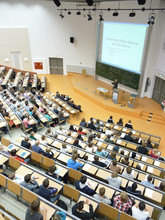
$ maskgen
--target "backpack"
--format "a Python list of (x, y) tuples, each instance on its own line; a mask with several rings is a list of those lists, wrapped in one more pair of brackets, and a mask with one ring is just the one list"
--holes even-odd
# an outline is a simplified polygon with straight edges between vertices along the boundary
[(61, 200), (58, 200), (56, 204), (58, 206), (66, 211), (68, 211), (68, 208), (66, 204), (64, 204), (66, 203)]

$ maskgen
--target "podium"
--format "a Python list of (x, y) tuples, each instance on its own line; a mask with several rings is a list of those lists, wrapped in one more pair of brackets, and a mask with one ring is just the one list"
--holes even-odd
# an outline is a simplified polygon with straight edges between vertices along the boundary
[(138, 95), (132, 94), (129, 96), (128, 103), (128, 105), (127, 106), (131, 108), (136, 108), (138, 103)]
[(113, 91), (112, 102), (115, 104), (119, 104), (122, 100), (122, 96), (123, 92), (121, 90), (115, 89)]

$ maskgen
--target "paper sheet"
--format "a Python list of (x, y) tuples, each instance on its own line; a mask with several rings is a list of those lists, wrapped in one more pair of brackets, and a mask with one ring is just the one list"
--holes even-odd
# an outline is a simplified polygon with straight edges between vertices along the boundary
[(148, 188), (146, 188), (145, 195), (146, 196), (150, 198), (152, 198), (153, 192), (154, 191)]

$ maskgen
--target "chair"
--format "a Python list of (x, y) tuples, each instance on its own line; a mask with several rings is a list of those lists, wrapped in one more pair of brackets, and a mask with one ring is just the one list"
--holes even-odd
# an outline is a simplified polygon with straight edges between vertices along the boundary
[(71, 168), (69, 168), (69, 174), (68, 174), (70, 178), (74, 180), (74, 183), (79, 180), (80, 180), (80, 179), (82, 175), (83, 174), (79, 171), (75, 170)]
[(42, 160), (42, 155), (37, 153), (33, 151), (32, 150), (31, 156), (31, 160), (33, 160), (37, 165), (41, 164)]
[(123, 212), (121, 212), (120, 216), (120, 220), (135, 220), (137, 219)]
[(1, 174), (0, 175), (0, 185), (4, 187), (5, 189), (6, 187), (6, 177)]
[(21, 164), (20, 161), (19, 161), (16, 159), (12, 157), (9, 157), (9, 166), (16, 170), (19, 168)]
[(73, 199), (76, 203), (78, 201), (79, 195), (79, 191), (65, 184), (64, 183), (63, 191), (63, 195), (64, 195), (70, 199), (70, 205), (72, 202)]
[(10, 145), (10, 141), (3, 137), (1, 137), (1, 144), (7, 147)]
[(22, 192), (21, 197), (22, 198), (26, 201), (30, 203), (31, 203), (39, 197), (34, 193), (24, 188), (22, 188)]
[(21, 190), (21, 186), (9, 179), (7, 181), (7, 189), (12, 192), (18, 196), (20, 196)]
[(43, 156), (43, 159), (42, 166), (47, 169), (51, 166), (55, 164), (55, 161), (54, 160), (47, 157)]
[(120, 212), (116, 209), (102, 202), (101, 202), (98, 209), (98, 213), (102, 215), (107, 217), (108, 218), (112, 220), (116, 220), (119, 213)]

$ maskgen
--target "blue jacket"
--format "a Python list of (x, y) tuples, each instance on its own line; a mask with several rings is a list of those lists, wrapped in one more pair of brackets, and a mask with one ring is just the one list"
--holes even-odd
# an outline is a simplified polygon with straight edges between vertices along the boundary
[(69, 159), (67, 163), (67, 167), (77, 170), (78, 170), (78, 168), (83, 166), (84, 165), (80, 163), (71, 159)]
[[(80, 191), (89, 195), (94, 195), (94, 193), (95, 193), (93, 189), (92, 189), (88, 186), (84, 184), (81, 184), (79, 180), (77, 183), (76, 181), (76, 189)], [(80, 186), (83, 185), (85, 186)]]

